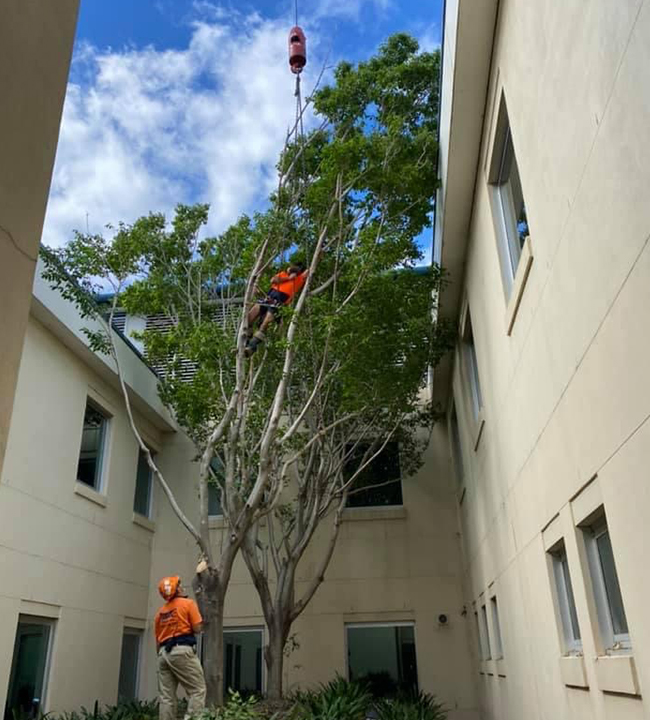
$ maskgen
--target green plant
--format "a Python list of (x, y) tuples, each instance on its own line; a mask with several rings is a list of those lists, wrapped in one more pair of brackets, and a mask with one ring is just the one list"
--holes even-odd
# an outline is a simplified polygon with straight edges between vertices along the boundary
[(49, 715), (48, 720), (158, 720), (158, 700), (150, 701), (132, 700), (119, 703), (113, 706), (106, 706), (103, 708), (96, 707), (93, 711), (83, 707), (79, 711), (64, 712), (58, 715)]
[(237, 691), (231, 692), (225, 705), (221, 708), (207, 708), (197, 715), (193, 717), (193, 720), (259, 720), (260, 716), (257, 711), (258, 699), (254, 696), (244, 699)]
[(314, 691), (303, 691), (296, 693), (293, 697), (296, 709), (296, 720), (362, 720), (372, 701), (371, 695), (364, 686), (356, 682), (351, 682), (337, 675), (334, 680)]
[(446, 720), (447, 712), (434, 696), (422, 692), (415, 694), (402, 695), (392, 699), (383, 699), (378, 701), (375, 706), (379, 720)]

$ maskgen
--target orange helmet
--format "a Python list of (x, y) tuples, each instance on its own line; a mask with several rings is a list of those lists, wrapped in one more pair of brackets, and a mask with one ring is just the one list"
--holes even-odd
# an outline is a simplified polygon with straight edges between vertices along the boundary
[(160, 595), (167, 601), (172, 600), (177, 594), (179, 590), (181, 582), (179, 576), (170, 576), (162, 578), (159, 583), (158, 588)]

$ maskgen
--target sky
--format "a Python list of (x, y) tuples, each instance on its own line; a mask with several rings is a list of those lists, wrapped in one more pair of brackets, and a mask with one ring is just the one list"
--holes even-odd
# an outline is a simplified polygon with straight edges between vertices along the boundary
[[(104, 233), (108, 224), (128, 223), (150, 212), (163, 212), (170, 218), (177, 203), (210, 202), (208, 234), (221, 233), (242, 214), (262, 209), (276, 181), (275, 164), (295, 113), (294, 80), (287, 63), (287, 35), (295, 20), (295, 0), (255, 0), (223, 3), (210, 0), (82, 0), (43, 237), (45, 245), (63, 245), (75, 230)], [(303, 88), (309, 92), (324, 64), (329, 69), (342, 59), (354, 62), (368, 58), (391, 33), (405, 30), (416, 37), (424, 50), (434, 49), (440, 42), (442, 0), (298, 0), (298, 18), (307, 35), (308, 64), (303, 74)], [(432, 232), (429, 228), (418, 240), (429, 262)]]

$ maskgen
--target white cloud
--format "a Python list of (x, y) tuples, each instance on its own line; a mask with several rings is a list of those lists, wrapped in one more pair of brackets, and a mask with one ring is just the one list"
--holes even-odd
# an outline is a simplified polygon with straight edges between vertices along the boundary
[(431, 52), (440, 47), (440, 27), (438, 23), (432, 23), (419, 34), (418, 40), (422, 51)]
[(342, 18), (358, 20), (363, 6), (370, 6), (374, 12), (385, 12), (394, 6), (394, 0), (318, 0), (312, 15), (313, 19), (320, 20), (326, 18)]
[[(105, 223), (129, 222), (150, 211), (171, 212), (177, 202), (211, 202), (209, 232), (220, 232), (240, 215), (262, 204), (275, 182), (275, 164), (295, 111), (294, 84), (286, 59), (286, 22), (230, 14), (228, 21), (215, 15), (194, 24), (190, 45), (183, 50), (127, 49), (121, 52), (103, 51), (86, 44), (75, 52), (74, 82), (69, 83), (43, 239), (46, 244), (60, 245), (70, 239), (73, 229), (85, 230), (87, 213), (91, 232), (102, 231)], [(305, 76), (306, 85), (317, 75), (318, 62), (314, 60)], [(318, 44), (312, 36), (310, 45), (313, 57)]]

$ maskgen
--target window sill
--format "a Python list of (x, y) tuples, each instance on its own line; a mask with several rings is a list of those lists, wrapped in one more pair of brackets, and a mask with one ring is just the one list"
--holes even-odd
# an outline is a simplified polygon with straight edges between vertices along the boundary
[(597, 680), (599, 689), (605, 692), (612, 692), (635, 696), (640, 694), (640, 689), (633, 655), (621, 655), (619, 656), (600, 656), (595, 659), (595, 667)]
[(75, 494), (79, 495), (92, 502), (102, 507), (107, 507), (107, 497), (103, 494), (78, 481), (76, 481), (74, 490)]
[(367, 507), (345, 508), (343, 514), (343, 521), (383, 520), (402, 519), (406, 518), (406, 509), (402, 506), (371, 506)]
[(560, 671), (562, 680), (565, 686), (579, 688), (589, 688), (589, 686), (583, 656), (564, 656), (560, 658)]
[(507, 336), (511, 335), (523, 294), (529, 275), (533, 259), (533, 255), (532, 244), (529, 236), (527, 236), (522, 249), (520, 258), (511, 289), (506, 312), (506, 320)]
[(222, 516), (210, 516), (208, 519), (208, 529), (212, 530), (213, 529), (223, 529), (226, 525), (224, 517)]
[(156, 523), (148, 518), (134, 511), (132, 519), (133, 523), (141, 527), (150, 532), (154, 533), (156, 529)]

